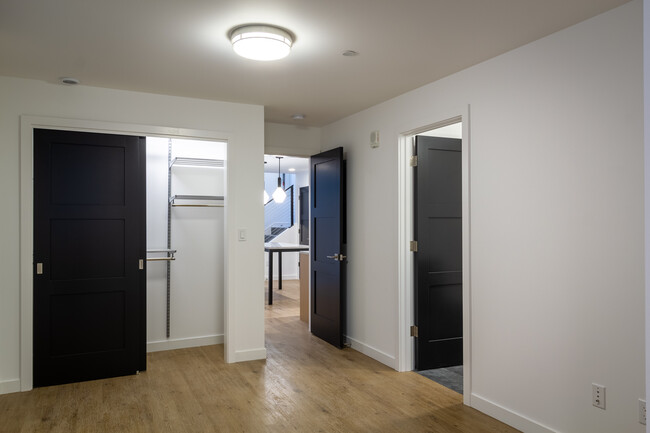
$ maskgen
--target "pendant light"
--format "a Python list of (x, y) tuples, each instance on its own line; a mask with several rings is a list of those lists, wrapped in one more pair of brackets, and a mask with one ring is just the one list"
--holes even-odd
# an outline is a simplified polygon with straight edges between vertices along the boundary
[(280, 170), (280, 160), (284, 157), (278, 156), (275, 157), (278, 158), (278, 172), (277, 189), (273, 192), (272, 196), (275, 202), (280, 203), (284, 202), (286, 198), (286, 193), (282, 187), (282, 184)]

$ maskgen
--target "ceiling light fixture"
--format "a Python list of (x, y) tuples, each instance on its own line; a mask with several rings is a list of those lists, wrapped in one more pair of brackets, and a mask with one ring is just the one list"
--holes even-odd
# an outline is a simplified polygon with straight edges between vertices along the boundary
[(292, 117), (293, 120), (303, 120), (305, 119), (305, 115), (303, 114), (293, 114)]
[(234, 52), (245, 58), (254, 60), (265, 61), (269, 61), (281, 59), (287, 56), (290, 52), (293, 42), (293, 37), (289, 32), (281, 28), (269, 25), (245, 25), (234, 28), (230, 33), (230, 38)]
[(275, 202), (280, 203), (284, 202), (286, 198), (286, 193), (282, 187), (282, 184), (280, 170), (280, 160), (284, 157), (278, 156), (275, 157), (278, 158), (278, 172), (277, 189), (273, 192), (272, 196)]

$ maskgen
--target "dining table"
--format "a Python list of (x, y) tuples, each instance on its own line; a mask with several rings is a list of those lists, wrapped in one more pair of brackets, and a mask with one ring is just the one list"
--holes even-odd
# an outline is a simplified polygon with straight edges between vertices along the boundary
[(285, 252), (294, 252), (309, 251), (309, 245), (294, 244), (281, 242), (269, 242), (264, 244), (264, 250), (269, 253), (268, 272), (268, 304), (273, 305), (273, 253), (278, 253), (278, 290), (282, 290), (282, 254)]

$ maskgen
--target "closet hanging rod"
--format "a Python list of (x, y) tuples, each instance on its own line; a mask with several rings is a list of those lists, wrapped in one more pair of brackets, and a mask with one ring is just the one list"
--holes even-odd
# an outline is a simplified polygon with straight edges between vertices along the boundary
[(189, 200), (220, 201), (224, 201), (224, 196), (213, 196), (193, 195), (174, 195), (169, 198), (170, 203), (174, 204), (175, 200)]
[(177, 259), (174, 257), (162, 257), (158, 258), (147, 258), (146, 261), (174, 261)]

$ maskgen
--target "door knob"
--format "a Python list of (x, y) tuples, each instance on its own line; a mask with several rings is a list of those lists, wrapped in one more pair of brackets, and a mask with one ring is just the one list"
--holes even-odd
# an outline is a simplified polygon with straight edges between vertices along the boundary
[(337, 261), (343, 261), (346, 257), (345, 255), (341, 254), (335, 254), (331, 256), (327, 256), (327, 258), (336, 260)]

